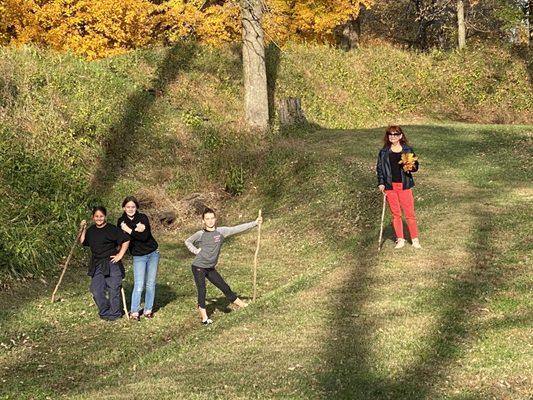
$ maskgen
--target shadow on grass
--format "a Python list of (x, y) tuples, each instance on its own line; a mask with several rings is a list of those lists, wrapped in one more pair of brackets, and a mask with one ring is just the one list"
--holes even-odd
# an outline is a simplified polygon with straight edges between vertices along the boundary
[(157, 98), (163, 95), (168, 85), (178, 77), (180, 73), (188, 71), (198, 50), (194, 43), (179, 43), (169, 49), (164, 59), (156, 71), (156, 75), (149, 88), (132, 94), (127, 101), (124, 112), (118, 121), (110, 129), (103, 146), (103, 155), (99, 161), (88, 190), (89, 196), (93, 202), (97, 201), (110, 189), (127, 166), (128, 157), (139, 138), (140, 128), (145, 118), (147, 118)]
[(281, 50), (275, 44), (271, 42), (267, 47), (265, 52), (266, 60), (267, 89), (268, 95), (269, 119), (271, 123), (273, 122), (276, 114), (276, 105), (275, 101), (276, 95), (275, 96), (281, 56)]
[(525, 64), (528, 75), (529, 85), (533, 87), (533, 51), (530, 46), (524, 45), (519, 46), (513, 46), (513, 54), (515, 55)]
[[(437, 310), (437, 323), (424, 341), (424, 347), (399, 375), (393, 378), (383, 376), (374, 369), (372, 354), (372, 338), (381, 322), (360, 312), (377, 282), (373, 282), (372, 269), (377, 263), (376, 247), (381, 205), (379, 194), (374, 192), (375, 178), (369, 166), (374, 164), (383, 128), (375, 130), (358, 131), (356, 136), (348, 132), (332, 132), (328, 139), (335, 142), (335, 156), (324, 151), (312, 154), (321, 149), (321, 141), (311, 145), (301, 153), (285, 152), (280, 156), (288, 159), (279, 170), (271, 171), (267, 162), (264, 171), (272, 185), (266, 188), (266, 195), (272, 194), (267, 208), (271, 215), (283, 213), (295, 235), (312, 231), (325, 240), (324, 250), (342, 250), (354, 255), (346, 261), (346, 279), (344, 284), (335, 289), (330, 337), (323, 349), (328, 361), (328, 372), (318, 376), (326, 398), (370, 399), (374, 398), (411, 399), (431, 398), (431, 391), (443, 372), (460, 355), (463, 343), (469, 339), (470, 310), (504, 279), (493, 265), (495, 257), (491, 241), (495, 235), (490, 216), (482, 209), (472, 209), (476, 218), (471, 245), (472, 264), (461, 276), (445, 284), (434, 305)], [(126, 374), (139, 355), (129, 347), (123, 348), (124, 337), (114, 325), (105, 325), (105, 330), (74, 324), (69, 331), (50, 337), (42, 347), (50, 348), (50, 343), (65, 341), (59, 352), (49, 355), (38, 355), (32, 349), (7, 372), (2, 371), (14, 386), (23, 378), (26, 383), (18, 393), (32, 394), (41, 393), (43, 381), (51, 386), (47, 393), (58, 395), (94, 391), (95, 381), (105, 386), (104, 376), (111, 370)], [(432, 144), (429, 135), (418, 153), (429, 161), (456, 172), (478, 147), (476, 140), (460, 137), (457, 132), (443, 127)], [(211, 310), (228, 308), (224, 298), (217, 298), (216, 304), (210, 302)], [(37, 372), (43, 359), (53, 366), (53, 372)], [(313, 212), (311, 226), (302, 227), (303, 213)], [(426, 127), (407, 127), (423, 136)], [(441, 149), (460, 147), (451, 156)], [(354, 147), (345, 154), (337, 150), (347, 145)], [(142, 352), (155, 351), (161, 340)], [(504, 144), (513, 139), (496, 136)], [(100, 355), (101, 363), (94, 362), (94, 354)], [(468, 198), (469, 203), (477, 204), (476, 197)], [(438, 192), (439, 188), (432, 187), (424, 190)], [(302, 198), (306, 198), (305, 205), (313, 208), (302, 207)], [(108, 353), (111, 349), (116, 350), (111, 358)], [(279, 195), (276, 188), (282, 188), (284, 192)], [(111, 385), (120, 385), (118, 378)], [(301, 182), (301, 186), (294, 186), (295, 181)], [(10, 391), (15, 394), (17, 385)]]
[[(376, 371), (376, 365), (371, 358), (375, 326), (387, 322), (361, 316), (360, 311), (367, 298), (372, 282), (369, 273), (376, 261), (373, 245), (374, 239), (371, 234), (364, 234), (358, 241), (357, 252), (363, 256), (354, 261), (354, 267), (344, 286), (338, 289), (339, 300), (336, 304), (334, 318), (331, 322), (331, 340), (325, 347), (329, 370), (323, 374), (321, 381), (324, 398), (363, 399), (434, 399), (434, 389), (452, 363), (461, 357), (465, 344), (477, 330), (472, 325), (473, 309), (486, 301), (487, 297), (511, 277), (502, 271), (499, 261), (501, 255), (495, 252), (495, 241), (501, 234), (494, 224), (494, 215), (478, 206), (480, 200), (487, 204), (506, 194), (502, 188), (514, 184), (523, 184), (524, 176), (518, 173), (513, 176), (493, 168), (490, 154), (516, 149), (516, 137), (484, 129), (468, 137), (447, 127), (439, 127), (437, 131), (444, 134), (431, 139), (426, 137), (425, 146), (416, 146), (422, 159), (420, 168), (424, 168), (424, 158), (440, 165), (441, 169), (453, 171), (455, 179), (465, 179), (476, 193), (463, 199), (474, 219), (468, 250), (471, 256), (471, 264), (456, 278), (445, 283), (432, 305), (436, 309), (437, 319), (432, 330), (424, 335), (422, 348), (415, 356), (414, 361), (406, 364), (399, 375), (392, 377)], [(435, 127), (415, 126), (404, 128), (408, 132), (424, 133), (425, 129), (435, 131)], [(500, 189), (492, 191), (482, 190), (489, 182)], [(465, 394), (464, 398), (484, 398), (482, 394), (469, 396)], [(518, 168), (521, 161), (515, 155), (514, 162)], [(439, 192), (439, 187), (431, 187), (430, 191)], [(459, 200), (454, 198), (454, 206), (459, 206)], [(479, 154), (487, 157), (480, 161)], [(444, 197), (438, 195), (439, 201), (443, 201)], [(505, 160), (512, 160), (507, 154)], [(431, 234), (422, 232), (422, 236)], [(485, 162), (490, 167), (484, 168)]]
[[(121, 335), (115, 334), (113, 327), (120, 327), (123, 321), (108, 323), (96, 321), (89, 322), (90, 328), (84, 321), (75, 323), (69, 331), (60, 325), (65, 321), (57, 321), (55, 325), (48, 328), (51, 337), (39, 344), (43, 347), (56, 347), (60, 349), (58, 354), (50, 355), (41, 354), (39, 348), (29, 348), (23, 356), (21, 363), (16, 363), (7, 371), (2, 371), (7, 380), (12, 381), (15, 376), (21, 390), (10, 388), (12, 393), (23, 392), (35, 394), (46, 392), (56, 396), (74, 391), (87, 385), (87, 372), (98, 368), (85, 363), (85, 357), (101, 351), (105, 358), (105, 352), (115, 348), (120, 355), (110, 363), (116, 367), (126, 360), (134, 358), (137, 354), (128, 354), (122, 343)], [(102, 196), (111, 188), (127, 165), (129, 154), (139, 138), (140, 127), (154, 105), (156, 98), (162, 95), (169, 84), (181, 74), (189, 69), (197, 51), (196, 45), (192, 43), (176, 44), (169, 49), (152, 82), (151, 87), (133, 94), (128, 99), (123, 113), (115, 124), (111, 128), (103, 147), (103, 154), (97, 166), (87, 192), (89, 205), (99, 202)], [(159, 284), (156, 290), (156, 305), (160, 309), (176, 299), (176, 294), (169, 285)], [(20, 298), (13, 292), (13, 297), (20, 300), (11, 307), (11, 314), (0, 313), (0, 319), (9, 320), (16, 312), (20, 305), (34, 300), (43, 293), (36, 290)], [(38, 364), (47, 366), (54, 365), (54, 370), (51, 377), (47, 368), (40, 371)], [(71, 279), (76, 279), (73, 275), (67, 278), (61, 287), (63, 291)], [(48, 376), (49, 388), (45, 389), (41, 380)], [(128, 298), (131, 298), (131, 285), (126, 284), (128, 291)], [(62, 346), (52, 346), (55, 342), (60, 342)], [(95, 316), (88, 312), (91, 321)], [(16, 290), (24, 290), (23, 286)], [(31, 285), (39, 285), (35, 282)]]
[(206, 308), (208, 316), (210, 316), (216, 311), (224, 313), (229, 313), (232, 311), (230, 307), (231, 302), (224, 297), (217, 297), (215, 298), (208, 298), (207, 301)]
[[(156, 312), (162, 309), (169, 304), (176, 300), (178, 297), (175, 290), (169, 285), (165, 283), (160, 283), (156, 281), (156, 290), (155, 295), (154, 306), (153, 311)], [(132, 309), (131, 308), (131, 300), (133, 289), (133, 283), (127, 280), (123, 281), (123, 286), (125, 293), (126, 297), (126, 301), (128, 310)], [(144, 289), (140, 300), (145, 300), (144, 299), (145, 294), (146, 296), (146, 292)]]

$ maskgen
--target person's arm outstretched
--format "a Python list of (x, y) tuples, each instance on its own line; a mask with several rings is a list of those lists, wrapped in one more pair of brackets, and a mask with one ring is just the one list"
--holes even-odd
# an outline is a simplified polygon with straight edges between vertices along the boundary
[(238, 225), (231, 227), (220, 227), (216, 229), (225, 237), (228, 237), (236, 234), (244, 232), (262, 223), (262, 217), (258, 217), (256, 220), (251, 222)]
[(202, 235), (202, 231), (200, 230), (195, 233), (191, 236), (185, 240), (185, 244), (189, 251), (194, 254), (197, 255), (201, 250), (201, 248), (198, 248), (193, 244), (200, 239)]

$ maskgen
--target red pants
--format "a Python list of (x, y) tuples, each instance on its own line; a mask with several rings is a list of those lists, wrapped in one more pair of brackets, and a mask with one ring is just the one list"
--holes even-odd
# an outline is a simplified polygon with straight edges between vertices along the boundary
[(403, 229), (402, 216), (401, 212), (403, 208), (411, 239), (418, 238), (418, 233), (416, 219), (414, 208), (414, 199), (411, 189), (402, 190), (402, 182), (392, 182), (393, 188), (394, 189), (385, 191), (387, 200), (393, 219), (393, 225), (395, 232), (397, 238), (404, 238)]

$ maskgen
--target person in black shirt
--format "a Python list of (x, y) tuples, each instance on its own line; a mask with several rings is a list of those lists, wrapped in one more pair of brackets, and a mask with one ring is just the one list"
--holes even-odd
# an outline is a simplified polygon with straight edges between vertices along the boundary
[(384, 193), (392, 215), (394, 230), (397, 238), (395, 248), (399, 249), (405, 246), (405, 241), (403, 229), (402, 214), (403, 210), (409, 231), (413, 247), (417, 249), (421, 248), (418, 236), (418, 231), (414, 205), (414, 197), (412, 191), (414, 184), (412, 173), (418, 171), (419, 166), (418, 161), (414, 161), (413, 165), (405, 165), (401, 166), (402, 155), (411, 153), (414, 157), (414, 151), (412, 147), (408, 145), (407, 138), (401, 127), (393, 125), (387, 128), (384, 138), (384, 147), (379, 151), (376, 168), (379, 190)]
[(130, 318), (138, 321), (140, 319), (139, 312), (142, 293), (146, 284), (145, 300), (143, 313), (146, 318), (151, 319), (153, 316), (153, 307), (155, 296), (155, 285), (160, 255), (158, 248), (158, 244), (152, 235), (148, 217), (144, 214), (138, 212), (139, 204), (138, 200), (134, 196), (130, 196), (125, 198), (122, 204), (124, 212), (122, 216), (118, 219), (117, 224), (122, 230), (130, 236), (130, 242), (129, 251), (133, 257), (134, 287), (132, 294)]
[(129, 237), (113, 224), (107, 223), (106, 218), (107, 211), (104, 206), (93, 207), (92, 216), (94, 224), (87, 228), (85, 219), (80, 223), (83, 228), (80, 238), (80, 243), (91, 248), (91, 257), (88, 274), (92, 278), (90, 290), (99, 309), (99, 316), (105, 320), (116, 320), (122, 316), (121, 297), (120, 293), (124, 276), (124, 268), (121, 261), (129, 245)]

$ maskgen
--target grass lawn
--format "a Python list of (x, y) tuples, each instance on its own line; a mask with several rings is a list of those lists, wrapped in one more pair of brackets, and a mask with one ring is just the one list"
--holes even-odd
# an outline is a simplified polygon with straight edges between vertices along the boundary
[[(533, 396), (532, 297), (532, 214), (531, 157), (533, 126), (439, 124), (404, 126), (421, 164), (414, 189), (422, 250), (415, 251), (409, 244), (403, 250), (393, 250), (393, 234), (388, 222), (382, 252), (376, 252), (382, 199), (375, 189), (375, 160), (384, 129), (327, 130), (286, 138), (277, 143), (245, 195), (225, 207), (220, 224), (236, 224), (254, 219), (260, 207), (264, 217), (258, 281), (258, 300), (245, 310), (234, 310), (213, 286), (208, 286), (209, 309), (215, 324), (201, 327), (195, 309), (195, 290), (190, 268), (191, 258), (182, 241), (199, 226), (193, 224), (159, 237), (162, 257), (158, 279), (155, 320), (135, 323), (124, 320), (110, 323), (99, 320), (88, 290), (89, 281), (82, 263), (69, 269), (58, 295), (63, 300), (51, 305), (50, 296), (56, 281), (27, 283), (0, 294), (0, 399), (178, 399), (251, 399), (256, 398), (331, 399), (529, 399)], [(256, 230), (228, 240), (218, 268), (238, 294), (245, 298), (251, 296), (251, 272)], [(125, 285), (129, 303), (133, 279), (129, 260)]]

